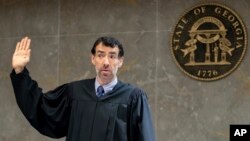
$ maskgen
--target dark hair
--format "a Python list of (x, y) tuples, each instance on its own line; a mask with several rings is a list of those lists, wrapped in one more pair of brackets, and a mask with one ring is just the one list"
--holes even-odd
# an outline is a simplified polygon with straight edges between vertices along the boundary
[(96, 52), (96, 46), (100, 44), (101, 43), (103, 43), (105, 46), (110, 47), (112, 48), (117, 47), (119, 48), (119, 52), (118, 57), (122, 57), (124, 56), (124, 52), (122, 44), (116, 39), (112, 37), (99, 37), (95, 42), (91, 50), (91, 52), (94, 56)]

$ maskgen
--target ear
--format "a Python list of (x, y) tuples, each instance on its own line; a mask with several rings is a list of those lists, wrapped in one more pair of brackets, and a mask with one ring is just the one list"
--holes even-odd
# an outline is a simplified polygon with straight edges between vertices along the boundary
[(93, 55), (91, 55), (91, 58), (90, 56), (92, 64), (95, 65), (95, 56)]
[(119, 62), (118, 66), (119, 68), (122, 67), (123, 63), (124, 57), (120, 57), (122, 58), (119, 58)]

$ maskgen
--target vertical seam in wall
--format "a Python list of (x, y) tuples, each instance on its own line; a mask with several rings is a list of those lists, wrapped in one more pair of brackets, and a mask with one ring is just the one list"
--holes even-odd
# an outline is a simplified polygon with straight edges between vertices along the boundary
[(56, 75), (57, 79), (56, 77), (57, 81), (57, 85), (59, 85), (60, 69), (59, 70), (60, 66), (60, 35), (61, 21), (61, 5), (60, 0), (58, 0), (58, 8), (57, 23), (58, 21), (57, 25), (58, 23), (57, 28), (57, 42), (58, 40), (57, 45), (58, 43), (57, 50), (58, 53), (57, 54), (57, 77)]
[(159, 42), (158, 44), (159, 40), (158, 37), (159, 29), (158, 20), (159, 16), (158, 18), (159, 14), (158, 16), (159, 8), (158, 10), (159, 6), (159, 0), (156, 0), (156, 20), (155, 18), (156, 22), (156, 43), (155, 56), (156, 60), (154, 61), (156, 61), (155, 78), (155, 108), (154, 106), (155, 113), (155, 117), (154, 115), (155, 119), (154, 118), (155, 122), (155, 129), (156, 139), (157, 137), (158, 131), (157, 133), (158, 127), (158, 107), (157, 109), (158, 103), (158, 78), (157, 79), (158, 75), (158, 59), (157, 52), (158, 54)]
[(57, 25), (58, 23), (57, 29), (58, 27), (57, 32), (57, 39), (58, 43), (57, 50), (58, 53), (57, 58), (57, 85), (59, 85), (59, 81), (61, 81), (59, 79), (60, 75), (59, 74), (60, 60), (60, 18), (61, 14), (60, 11), (61, 5), (60, 4), (60, 0), (58, 0), (58, 18), (57, 16), (58, 20), (58, 21)]

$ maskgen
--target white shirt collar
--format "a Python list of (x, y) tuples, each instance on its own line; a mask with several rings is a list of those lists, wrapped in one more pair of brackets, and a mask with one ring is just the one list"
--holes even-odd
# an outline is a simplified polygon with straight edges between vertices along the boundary
[[(113, 90), (113, 89), (117, 83), (118, 81), (117, 77), (115, 77), (111, 82), (105, 85), (102, 85), (102, 86), (104, 89), (105, 93), (107, 93)], [(97, 81), (97, 77), (95, 80), (95, 91), (97, 94), (97, 89), (100, 85), (101, 84)]]

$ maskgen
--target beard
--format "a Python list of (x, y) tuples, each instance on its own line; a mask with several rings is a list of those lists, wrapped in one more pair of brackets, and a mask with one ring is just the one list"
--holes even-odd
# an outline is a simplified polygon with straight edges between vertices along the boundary
[(101, 71), (98, 71), (97, 76), (99, 80), (99, 83), (106, 84), (110, 83), (114, 78), (115, 78), (113, 73), (111, 72), (113, 71), (105, 71), (107, 70), (103, 71), (99, 70)]

